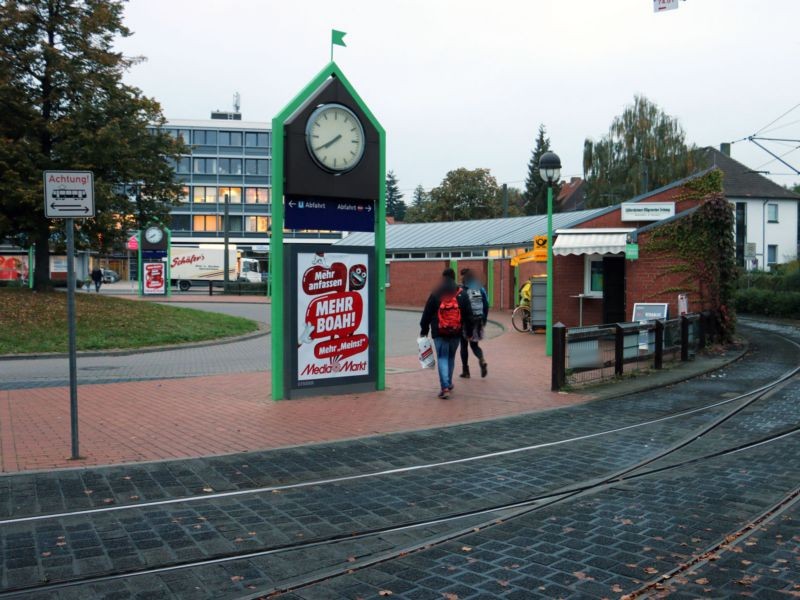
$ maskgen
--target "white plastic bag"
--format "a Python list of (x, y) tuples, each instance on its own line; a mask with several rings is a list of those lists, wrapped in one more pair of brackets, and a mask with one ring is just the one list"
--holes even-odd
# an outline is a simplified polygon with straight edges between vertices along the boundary
[(418, 347), (418, 356), (421, 369), (434, 368), (435, 366), (435, 361), (432, 343), (429, 337), (421, 337), (417, 339)]

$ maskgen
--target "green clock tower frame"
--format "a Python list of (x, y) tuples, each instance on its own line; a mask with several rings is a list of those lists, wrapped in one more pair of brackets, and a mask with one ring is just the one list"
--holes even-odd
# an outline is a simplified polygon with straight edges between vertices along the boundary
[(270, 266), (272, 285), (271, 317), (272, 383), (272, 399), (277, 400), (286, 398), (285, 377), (285, 346), (286, 326), (288, 313), (284, 304), (284, 286), (288, 283), (285, 278), (284, 245), (284, 202), (286, 121), (299, 109), (312, 98), (329, 79), (334, 78), (340, 82), (377, 132), (379, 140), (378, 149), (378, 197), (374, 199), (374, 245), (373, 250), (376, 278), (376, 321), (375, 336), (371, 343), (375, 344), (376, 390), (385, 390), (385, 289), (386, 285), (385, 250), (386, 221), (385, 216), (385, 131), (378, 121), (336, 64), (332, 60), (272, 119), (272, 235), (270, 241)]

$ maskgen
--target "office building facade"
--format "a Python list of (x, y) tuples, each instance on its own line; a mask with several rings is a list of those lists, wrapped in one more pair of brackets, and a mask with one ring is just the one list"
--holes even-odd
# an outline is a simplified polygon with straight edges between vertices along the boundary
[[(164, 128), (170, 135), (183, 140), (191, 152), (173, 163), (177, 178), (183, 183), (183, 191), (180, 204), (171, 210), (172, 241), (174, 245), (194, 246), (223, 245), (225, 235), (223, 218), (227, 201), (229, 243), (236, 246), (243, 256), (267, 257), (272, 221), (271, 170), (272, 148), (272, 135), (269, 123), (243, 121), (239, 113), (214, 112), (210, 120), (169, 120)], [(307, 231), (285, 230), (286, 242), (331, 242), (341, 238), (341, 233), (322, 231)]]

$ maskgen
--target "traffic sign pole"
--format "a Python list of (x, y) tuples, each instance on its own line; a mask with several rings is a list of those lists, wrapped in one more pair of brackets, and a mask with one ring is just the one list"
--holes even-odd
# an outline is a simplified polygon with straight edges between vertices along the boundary
[(76, 337), (76, 324), (75, 297), (76, 281), (74, 265), (74, 218), (65, 218), (67, 246), (67, 303), (69, 370), (71, 441), (72, 453), (70, 457), (74, 460), (79, 459), (78, 414), (77, 374)]

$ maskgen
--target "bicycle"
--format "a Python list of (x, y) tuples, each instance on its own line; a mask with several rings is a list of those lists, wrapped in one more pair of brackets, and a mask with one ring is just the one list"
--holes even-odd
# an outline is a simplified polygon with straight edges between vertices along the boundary
[(529, 332), (531, 325), (531, 313), (529, 305), (521, 304), (515, 308), (512, 314), (512, 324), (515, 329), (520, 332)]

